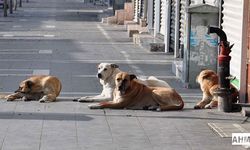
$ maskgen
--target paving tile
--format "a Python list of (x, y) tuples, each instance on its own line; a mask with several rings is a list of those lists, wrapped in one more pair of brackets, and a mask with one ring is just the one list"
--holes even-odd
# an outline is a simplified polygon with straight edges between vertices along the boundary
[(11, 149), (16, 150), (23, 149), (39, 149), (40, 138), (42, 126), (42, 122), (41, 120), (37, 121), (31, 120), (22, 120), (14, 119), (16, 120), (11, 120), (8, 125), (10, 125), (9, 126), (6, 132), (6, 137), (5, 137), (2, 149), (6, 150)]

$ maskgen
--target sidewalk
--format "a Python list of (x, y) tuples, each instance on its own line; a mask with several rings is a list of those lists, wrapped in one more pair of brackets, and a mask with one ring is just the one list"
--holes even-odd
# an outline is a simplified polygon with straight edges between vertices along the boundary
[[(53, 0), (53, 5), (44, 7), (39, 0), (31, 0), (29, 4), (24, 5), (17, 13), (6, 19), (0, 18), (0, 42), (0, 93), (4, 93), (14, 91), (18, 82), (31, 74), (37, 69), (47, 69), (51, 74), (59, 76), (63, 84), (63, 90), (57, 102), (53, 103), (39, 103), (35, 101), (27, 102), (19, 101), (7, 102), (1, 98), (0, 103), (0, 150), (238, 150), (245, 149), (241, 146), (231, 146), (231, 132), (250, 132), (250, 121), (238, 113), (225, 113), (219, 112), (215, 109), (209, 110), (194, 110), (193, 107), (202, 96), (200, 89), (185, 89), (179, 79), (175, 77), (171, 71), (171, 64), (174, 60), (173, 56), (162, 53), (150, 53), (139, 47), (134, 46), (131, 39), (129, 39), (123, 26), (117, 26), (105, 25), (95, 21), (93, 16), (97, 16), (92, 12), (84, 12), (77, 14), (68, 11), (61, 0)], [(87, 108), (88, 103), (71, 102), (74, 97), (100, 93), (101, 88), (95, 76), (97, 64), (105, 61), (118, 63), (121, 69), (142, 76), (148, 76), (153, 75), (167, 82), (180, 93), (185, 102), (185, 108), (181, 111), (157, 112), (133, 110), (91, 110)], [(74, 0), (75, 2), (71, 9), (81, 6), (79, 0)], [(51, 50), (51, 54), (41, 55), (40, 50)], [(55, 36), (53, 37), (33, 36), (45, 34)], [(45, 26), (52, 27), (51, 23), (56, 28), (48, 30)], [(13, 34), (13, 37), (4, 37), (5, 34)], [(49, 16), (46, 15), (44, 10), (49, 10)], [(59, 8), (66, 11), (60, 11), (55, 8)], [(28, 12), (25, 8), (31, 8)]]

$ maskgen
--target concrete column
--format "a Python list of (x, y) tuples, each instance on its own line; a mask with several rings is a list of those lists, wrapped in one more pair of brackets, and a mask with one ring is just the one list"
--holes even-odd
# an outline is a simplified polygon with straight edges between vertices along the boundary
[[(248, 1), (243, 1), (242, 5), (243, 9), (243, 13), (242, 18), (243, 22), (242, 25), (242, 51), (241, 58), (242, 56), (241, 62), (241, 66), (240, 71), (241, 69), (240, 82), (240, 90), (239, 99), (241, 103), (248, 103), (250, 100), (248, 100), (246, 95), (247, 91), (247, 86), (245, 85), (248, 85), (247, 80), (247, 66), (250, 64), (247, 64), (247, 60), (250, 58), (247, 58), (247, 54), (249, 50), (248, 49), (248, 36), (249, 31), (248, 20), (247, 18), (249, 18), (249, 6), (250, 2)], [(233, 65), (232, 63), (231, 65)], [(248, 94), (250, 94), (249, 92)]]
[(148, 29), (151, 34), (154, 30), (152, 29), (154, 29), (153, 16), (154, 18), (153, 13), (154, 10), (153, 5), (154, 1), (153, 0), (149, 0), (148, 2), (148, 6), (147, 6), (148, 8), (147, 11), (148, 9), (147, 18)]
[(171, 10), (171, 0), (167, 0), (165, 4), (166, 4), (166, 10), (165, 8), (166, 13), (165, 11), (166, 16), (165, 21), (165, 33), (164, 40), (165, 48), (165, 52), (167, 53), (171, 50), (169, 49), (170, 45), (170, 26)]
[(155, 28), (154, 32), (154, 36), (155, 38), (158, 33), (159, 33), (160, 29), (160, 0), (155, 0), (155, 17), (154, 30)]

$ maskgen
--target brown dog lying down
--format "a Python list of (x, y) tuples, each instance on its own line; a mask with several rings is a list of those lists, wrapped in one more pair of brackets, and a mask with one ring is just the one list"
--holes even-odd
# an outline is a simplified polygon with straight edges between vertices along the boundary
[(38, 75), (37, 76), (33, 76), (23, 81), (19, 84), (19, 88), (16, 90), (14, 94), (9, 95), (5, 97), (7, 100), (8, 101), (12, 101), (16, 99), (21, 99), (21, 97), (24, 101), (35, 100), (39, 100), (39, 102), (44, 102), (48, 101), (51, 102), (56, 101), (56, 98), (60, 93), (62, 86), (60, 80), (56, 77), (52, 76)]
[(136, 79), (135, 75), (130, 75), (127, 73), (123, 72), (116, 74), (115, 82), (116, 86), (114, 91), (113, 94), (114, 96), (113, 101), (103, 102), (102, 102), (95, 104), (89, 105), (90, 110), (91, 109), (99, 109), (106, 108), (121, 109), (125, 108), (130, 109), (134, 109), (155, 110), (159, 111), (174, 110), (180, 110), (184, 107), (184, 103), (181, 97), (175, 90), (171, 88), (157, 87), (148, 87), (132, 79)]
[[(214, 107), (217, 107), (218, 103), (217, 97), (214, 93), (219, 87), (218, 81), (219, 81), (218, 75), (214, 71), (210, 70), (204, 70), (200, 72), (200, 73), (197, 77), (197, 81), (200, 85), (201, 91), (202, 89), (203, 95), (202, 100), (197, 103), (194, 107), (196, 109), (203, 109), (205, 108), (210, 109)], [(232, 101), (235, 102), (237, 101), (237, 98), (239, 94), (237, 90), (237, 89), (232, 86), (231, 85), (231, 89), (233, 90), (232, 99)]]

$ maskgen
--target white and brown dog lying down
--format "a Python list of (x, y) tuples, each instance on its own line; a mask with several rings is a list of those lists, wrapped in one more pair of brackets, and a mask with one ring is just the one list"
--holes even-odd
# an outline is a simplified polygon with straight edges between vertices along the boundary
[(19, 84), (19, 88), (16, 90), (14, 94), (8, 95), (5, 97), (7, 100), (8, 101), (13, 101), (17, 99), (21, 99), (25, 101), (36, 100), (37, 100), (40, 102), (51, 102), (56, 101), (56, 97), (59, 95), (62, 88), (62, 86), (60, 80), (56, 77), (52, 76), (40, 75), (35, 75), (37, 76), (33, 76), (23, 81)]
[[(202, 89), (203, 95), (202, 100), (197, 103), (194, 107), (196, 109), (202, 109), (207, 108), (205, 109), (210, 109), (214, 107), (217, 107), (218, 103), (217, 97), (214, 93), (219, 87), (219, 83), (218, 85), (219, 80), (218, 75), (212, 70), (204, 70), (200, 72), (200, 73), (197, 77), (197, 81), (200, 85), (201, 91)], [(231, 87), (232, 91), (233, 89), (232, 100), (234, 102), (236, 102), (239, 94), (237, 90), (237, 89), (232, 86)]]
[[(78, 99), (73, 100), (73, 101), (86, 102), (90, 102), (109, 101), (113, 99), (113, 92), (115, 88), (115, 78), (118, 73), (122, 72), (119, 68), (119, 66), (115, 64), (109, 63), (100, 63), (98, 66), (98, 70), (97, 77), (98, 77), (103, 88), (101, 94), (94, 96), (88, 96), (82, 97)], [(152, 76), (149, 77), (149, 78), (145, 80), (141, 79), (135, 79), (139, 82), (145, 85), (153, 87), (170, 87), (165, 81), (157, 79), (156, 77)]]
[(154, 110), (160, 111), (175, 110), (180, 110), (184, 107), (184, 103), (181, 97), (175, 90), (171, 88), (161, 87), (149, 87), (142, 84), (135, 80), (135, 75), (128, 75), (130, 74), (123, 72), (121, 72), (116, 75), (115, 82), (115, 88), (113, 94), (113, 101), (100, 102), (100, 103), (89, 105), (90, 110), (91, 109), (101, 109), (105, 108), (120, 109), (126, 108), (127, 109), (133, 109)]

